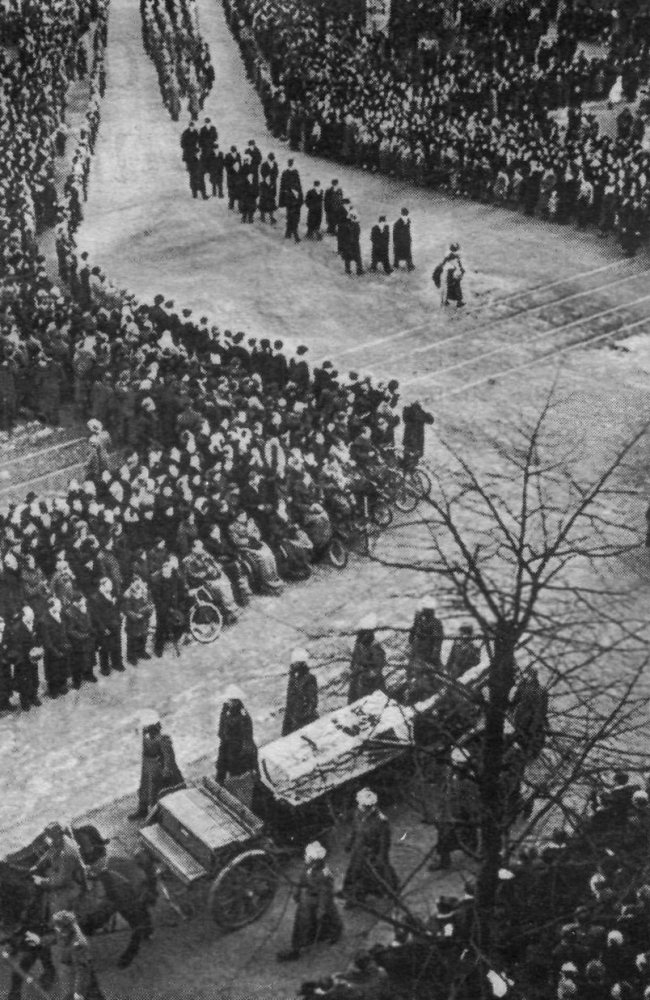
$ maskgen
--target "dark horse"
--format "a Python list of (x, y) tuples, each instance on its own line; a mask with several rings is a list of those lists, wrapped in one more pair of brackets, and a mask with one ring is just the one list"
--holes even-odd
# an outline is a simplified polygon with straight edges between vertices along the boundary
[[(72, 830), (88, 871), (89, 889), (74, 903), (79, 923), (84, 934), (91, 934), (107, 925), (118, 913), (131, 928), (131, 937), (119, 961), (120, 968), (128, 966), (138, 953), (142, 941), (148, 939), (152, 933), (150, 910), (156, 899), (157, 887), (155, 865), (144, 853), (133, 859), (107, 851), (106, 842), (94, 826), (83, 826)], [(31, 870), (38, 864), (48, 848), (42, 833), (26, 848), (0, 861), (0, 926), (14, 960), (9, 1000), (19, 1000), (23, 978), (39, 959), (43, 968), (41, 983), (47, 989), (54, 981), (55, 971), (49, 946), (45, 943), (35, 947), (26, 943), (26, 932), (32, 932), (41, 936), (50, 932), (44, 891), (34, 884)]]

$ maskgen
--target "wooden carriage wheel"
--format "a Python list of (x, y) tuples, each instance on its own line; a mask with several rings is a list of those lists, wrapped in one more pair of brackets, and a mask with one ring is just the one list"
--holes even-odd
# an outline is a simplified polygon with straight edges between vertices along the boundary
[(271, 857), (264, 849), (247, 850), (232, 859), (216, 877), (211, 885), (209, 897), (209, 908), (215, 922), (225, 929), (238, 929), (256, 921), (267, 909), (273, 900), (278, 884), (278, 875)]

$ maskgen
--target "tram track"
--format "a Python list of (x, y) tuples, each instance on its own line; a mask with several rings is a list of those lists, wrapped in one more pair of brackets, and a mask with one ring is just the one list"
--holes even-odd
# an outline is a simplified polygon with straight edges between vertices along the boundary
[[(433, 387), (447, 385), (453, 373), (462, 372), (463, 381), (458, 390), (482, 384), (513, 370), (518, 370), (546, 360), (567, 350), (603, 341), (614, 335), (621, 335), (650, 322), (650, 293), (630, 301), (624, 302), (597, 313), (591, 313), (557, 326), (551, 326), (529, 337), (525, 337), (514, 343), (506, 343), (463, 359), (444, 368), (424, 373), (402, 381), (402, 388), (426, 382)], [(532, 346), (536, 357), (523, 359), (518, 364), (499, 368), (495, 371), (485, 371), (487, 359), (524, 352)], [(591, 335), (580, 335), (565, 342), (566, 333), (581, 328), (587, 323), (596, 328)], [(468, 366), (481, 366), (481, 379), (464, 381)], [(648, 314), (642, 317), (626, 316), (629, 311), (647, 303)], [(548, 347), (554, 337), (560, 336), (560, 342), (555, 346)], [(543, 349), (537, 353), (538, 343)], [(441, 398), (451, 393), (442, 392)]]

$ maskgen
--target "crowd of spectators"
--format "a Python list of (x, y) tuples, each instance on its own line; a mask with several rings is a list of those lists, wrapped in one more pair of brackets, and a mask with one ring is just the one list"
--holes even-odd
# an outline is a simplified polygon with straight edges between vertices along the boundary
[[(35, 662), (42, 656), (49, 693), (56, 697), (66, 686), (63, 663), (69, 660), (73, 684), (92, 679), (96, 653), (104, 673), (122, 669), (120, 613), (126, 614), (127, 656), (134, 663), (143, 648), (128, 639), (135, 628), (146, 637), (154, 606), (157, 622), (154, 649), (158, 654), (186, 623), (188, 587), (206, 582), (228, 621), (236, 618), (253, 590), (270, 595), (282, 590), (275, 553), (282, 547), (284, 579), (303, 579), (330, 536), (333, 518), (349, 515), (344, 496), (353, 494), (359, 469), (367, 469), (394, 440), (398, 384), (379, 384), (355, 375), (339, 376), (329, 361), (311, 370), (302, 346), (289, 358), (281, 341), (246, 339), (244, 333), (221, 332), (203, 317), (197, 322), (160, 294), (150, 308), (131, 299), (119, 308), (85, 308), (63, 297), (70, 325), (77, 331), (72, 366), (72, 393), (89, 422), (92, 455), (84, 482), (71, 482), (66, 495), (40, 500), (33, 494), (9, 510), (3, 530), (0, 611), (6, 623), (5, 662), (25, 708), (34, 703)], [(82, 608), (87, 619), (82, 647), (75, 654), (70, 621)], [(113, 452), (110, 432), (127, 447), (125, 451)], [(126, 610), (137, 595), (138, 615)], [(62, 621), (51, 627), (52, 610)]]
[(215, 76), (211, 61), (209, 47), (201, 36), (197, 15), (196, 0), (141, 0), (141, 18), (144, 49), (156, 67), (163, 102), (174, 121), (178, 121), (182, 107), (182, 102), (186, 99), (189, 115), (194, 118), (198, 116), (213, 85)]
[[(485, 32), (469, 32), (452, 46), (428, 45), (413, 59), (395, 58), (383, 34), (368, 34), (355, 18), (325, 18), (317, 11), (306, 11), (298, 0), (227, 0), (225, 7), (231, 29), (239, 41), (248, 72), (260, 94), (270, 130), (297, 148), (480, 200), (524, 207), (525, 212), (564, 223), (574, 218), (580, 225), (596, 224), (602, 233), (616, 232), (630, 254), (647, 234), (649, 153), (644, 120), (627, 113), (621, 118), (616, 139), (601, 133), (594, 117), (584, 113), (584, 101), (606, 97), (617, 80), (631, 101), (649, 70), (647, 46), (636, 48), (623, 59), (608, 56), (588, 57), (579, 49), (576, 23), (563, 23), (553, 39), (548, 33), (547, 3), (530, 10), (523, 4)], [(567, 106), (569, 123), (564, 128), (553, 112)]]
[[(0, 125), (3, 160), (0, 170), (0, 259), (4, 279), (0, 288), (0, 431), (10, 432), (20, 411), (33, 413), (52, 424), (58, 424), (60, 404), (70, 390), (75, 311), (68, 296), (48, 279), (45, 258), (40, 254), (37, 238), (46, 228), (55, 225), (62, 277), (73, 282), (76, 265), (73, 234), (81, 219), (81, 205), (86, 195), (90, 157), (95, 144), (100, 117), (99, 103), (105, 87), (103, 59), (106, 42), (107, 6), (94, 0), (82, 3), (54, 0), (50, 5), (24, 4), (21, 11), (25, 30), (17, 34), (15, 45), (0, 50), (2, 65), (0, 84), (3, 113)], [(57, 192), (56, 178), (69, 141), (68, 88), (77, 80), (88, 86), (87, 112), (63, 191)]]

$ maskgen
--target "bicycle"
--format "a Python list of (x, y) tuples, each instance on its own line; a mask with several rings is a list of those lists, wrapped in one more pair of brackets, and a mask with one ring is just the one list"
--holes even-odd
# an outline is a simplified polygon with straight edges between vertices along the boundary
[(200, 643), (209, 644), (215, 641), (221, 633), (223, 626), (223, 617), (219, 609), (216, 605), (207, 586), (202, 584), (194, 588), (191, 588), (189, 592), (193, 602), (189, 614), (189, 631), (193, 638)]
[(409, 513), (413, 511), (421, 500), (430, 497), (432, 484), (429, 474), (423, 469), (419, 467), (417, 457), (410, 455), (400, 456), (393, 451), (383, 453), (386, 463), (383, 473), (386, 481), (378, 484), (386, 502), (391, 503), (402, 513)]

